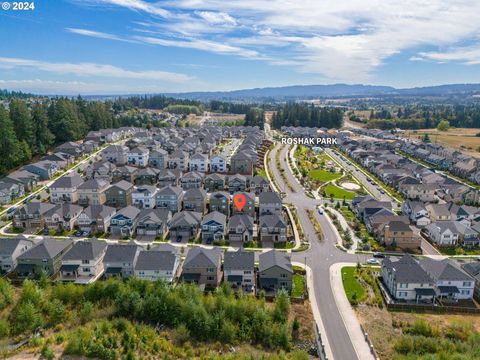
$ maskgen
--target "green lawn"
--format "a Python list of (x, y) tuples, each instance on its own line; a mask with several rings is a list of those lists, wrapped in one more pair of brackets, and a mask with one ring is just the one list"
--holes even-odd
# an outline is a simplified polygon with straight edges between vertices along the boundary
[(292, 278), (292, 283), (293, 281), (291, 296), (294, 297), (299, 297), (303, 295), (304, 295), (305, 283), (305, 277), (299, 274), (294, 274)]
[(350, 200), (354, 198), (357, 194), (354, 192), (345, 190), (332, 184), (328, 184), (328, 185), (321, 189), (325, 191), (326, 197), (330, 197), (332, 196), (337, 199), (341, 199), (345, 198), (346, 200)]
[(323, 182), (327, 182), (341, 177), (341, 173), (333, 173), (327, 170), (319, 169), (315, 169), (317, 170), (312, 170), (308, 172), (308, 176), (313, 179), (318, 180)]
[(295, 246), (295, 242), (291, 241), (287, 242), (284, 242), (274, 243), (274, 248), (277, 249), (291, 249)]
[(461, 248), (460, 246), (458, 247), (436, 247), (439, 251), (442, 254), (451, 256), (454, 255), (480, 255), (480, 248), (475, 248), (471, 249), (465, 248)]
[(265, 169), (257, 168), (256, 170), (257, 174), (265, 178), (267, 178), (267, 175)]
[(351, 303), (357, 303), (361, 301), (366, 298), (365, 288), (363, 288), (355, 277), (356, 267), (343, 267), (341, 270), (342, 276), (342, 280), (345, 292), (348, 299)]

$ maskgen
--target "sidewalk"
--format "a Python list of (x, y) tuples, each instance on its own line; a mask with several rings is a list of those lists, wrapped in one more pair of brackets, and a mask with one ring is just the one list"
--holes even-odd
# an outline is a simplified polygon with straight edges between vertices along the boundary
[(331, 265), (330, 270), (330, 283), (334, 296), (336, 305), (340, 313), (352, 343), (359, 359), (366, 360), (375, 360), (375, 358), (372, 354), (369, 346), (360, 327), (360, 324), (353, 309), (350, 304), (346, 296), (343, 286), (341, 273), (341, 269), (346, 266), (356, 266), (356, 263), (336, 263)]

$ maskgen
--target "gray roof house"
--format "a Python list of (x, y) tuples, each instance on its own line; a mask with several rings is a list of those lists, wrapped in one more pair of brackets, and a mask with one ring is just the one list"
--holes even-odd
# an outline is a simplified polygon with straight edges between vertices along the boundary
[(206, 212), (207, 194), (205, 190), (200, 188), (191, 188), (184, 193), (183, 200), (183, 210), (194, 211), (204, 214)]
[(228, 217), (229, 215), (230, 217), (230, 196), (227, 192), (223, 191), (219, 191), (217, 192), (211, 193), (209, 199), (209, 211), (217, 211), (222, 213)]
[(180, 261), (180, 257), (178, 253), (170, 251), (165, 251), (151, 250), (149, 251), (142, 251), (139, 253), (137, 261), (135, 265), (135, 274), (137, 278), (153, 281), (161, 280), (167, 283), (173, 282), (179, 268)]
[(265, 215), (271, 215), (275, 214), (280, 216), (282, 212), (282, 200), (278, 193), (274, 192), (261, 192), (259, 195), (259, 212), (260, 216)]
[(76, 242), (73, 246), (62, 258), (60, 270), (61, 280), (66, 281), (72, 281), (79, 284), (87, 284), (93, 282), (99, 278), (104, 273), (103, 259), (105, 255), (107, 247), (107, 242), (95, 239), (88, 239), (90, 240)]
[(274, 250), (273, 250), (259, 254), (258, 289), (263, 289), (263, 290), (276, 292), (282, 289), (286, 289), (289, 293), (292, 289), (292, 280), (293, 272), (290, 254)]
[(221, 262), (222, 256), (222, 251), (218, 248), (208, 249), (197, 247), (190, 249), (185, 260), (183, 267), (182, 279), (186, 282), (195, 283), (206, 288), (214, 288), (218, 286), (222, 278)]
[(120, 244), (109, 244), (103, 260), (105, 271), (105, 277), (118, 276), (128, 278), (134, 274), (134, 269), (141, 247), (132, 242), (124, 245)]
[(103, 233), (108, 232), (112, 217), (116, 214), (116, 209), (112, 207), (103, 205), (90, 205), (81, 212), (77, 219), (77, 224), (80, 230), (95, 233)]
[(183, 198), (184, 197), (182, 188), (175, 186), (169, 185), (159, 189), (156, 195), (156, 208), (165, 208), (169, 209), (173, 214), (181, 210)]
[(138, 218), (137, 228), (136, 229), (137, 235), (144, 235), (157, 237), (160, 236), (164, 238), (168, 230), (168, 224), (172, 218), (172, 214), (169, 209), (163, 208), (157, 208), (155, 209), (143, 209), (139, 215)]
[(248, 292), (253, 290), (256, 282), (255, 269), (255, 254), (250, 251), (243, 251), (240, 250), (236, 251), (224, 252), (224, 281), (228, 282), (233, 288), (242, 288), (243, 290)]
[(174, 240), (178, 242), (187, 241), (196, 238), (200, 229), (200, 225), (202, 214), (198, 212), (190, 211), (182, 211), (174, 214), (170, 222), (169, 228), (170, 234), (170, 239)]
[(64, 176), (58, 179), (51, 185), (50, 190), (50, 201), (53, 203), (60, 203), (64, 202), (71, 203), (76, 203), (78, 200), (78, 188), (84, 181), (82, 177), (78, 175), (74, 175), (70, 176)]
[(55, 274), (59, 271), (61, 264), (61, 259), (65, 254), (73, 245), (73, 240), (60, 240), (46, 239), (35, 246), (26, 251), (17, 258), (17, 264), (16, 273), (18, 277), (37, 277), (44, 273), (48, 276), (51, 276)]
[(259, 223), (259, 234), (261, 242), (274, 242), (272, 243), (287, 242), (287, 225), (282, 215), (275, 214), (273, 215), (264, 215), (260, 216)]
[(135, 232), (138, 221), (138, 217), (141, 211), (141, 210), (133, 206), (129, 206), (118, 211), (111, 219), (110, 232), (113, 235), (125, 237), (125, 236), (129, 237), (133, 235)]
[(202, 231), (202, 240), (208, 243), (219, 240), (224, 239), (226, 232), (226, 216), (220, 212), (214, 211), (204, 216), (201, 223)]
[(15, 269), (17, 265), (17, 258), (22, 254), (27, 251), (34, 246), (33, 242), (23, 237), (18, 237), (14, 238), (0, 238), (0, 273), (7, 273)]
[(228, 232), (229, 240), (232, 241), (248, 242), (253, 240), (256, 236), (256, 227), (254, 223), (253, 218), (248, 215), (244, 214), (233, 215), (229, 220), (228, 225)]

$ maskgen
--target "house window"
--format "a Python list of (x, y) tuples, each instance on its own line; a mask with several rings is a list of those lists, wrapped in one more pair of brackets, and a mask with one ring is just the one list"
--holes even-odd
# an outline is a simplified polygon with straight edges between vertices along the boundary
[(88, 268), (84, 267), (83, 270), (83, 272), (90, 272), (90, 268)]
[(400, 288), (407, 288), (408, 286), (408, 284), (406, 283), (400, 283), (399, 287), (400, 285)]
[(471, 286), (471, 282), (467, 281), (468, 282), (463, 282), (463, 286), (466, 287), (470, 287)]
[(407, 296), (407, 292), (399, 292), (398, 295), (398, 297), (406, 297)]
[(209, 281), (213, 281), (214, 279), (214, 277), (212, 276), (208, 276), (207, 279)]
[(82, 264), (89, 264), (89, 260), (82, 260)]
[(470, 295), (470, 290), (461, 290), (461, 294), (464, 295)]
[(283, 278), (287, 278), (287, 275), (285, 274), (281, 274), (280, 277)]

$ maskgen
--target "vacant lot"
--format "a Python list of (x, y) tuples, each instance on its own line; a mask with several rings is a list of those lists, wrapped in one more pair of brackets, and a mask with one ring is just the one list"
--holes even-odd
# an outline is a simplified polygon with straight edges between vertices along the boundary
[[(381, 359), (479, 359), (478, 344), (480, 336), (480, 316), (476, 315), (421, 314), (398, 312), (390, 312), (385, 309), (369, 306), (357, 306), (356, 311), (357, 315), (373, 343), (374, 347)], [(443, 353), (442, 357), (435, 357), (434, 353)]]
[(480, 152), (476, 151), (480, 146), (480, 138), (475, 135), (480, 133), (480, 129), (455, 128), (450, 130), (447, 132), (441, 132), (436, 129), (430, 129), (412, 130), (405, 132), (404, 137), (421, 139), (424, 134), (428, 134), (432, 143), (436, 143), (445, 146), (455, 148), (476, 157), (480, 157)]

